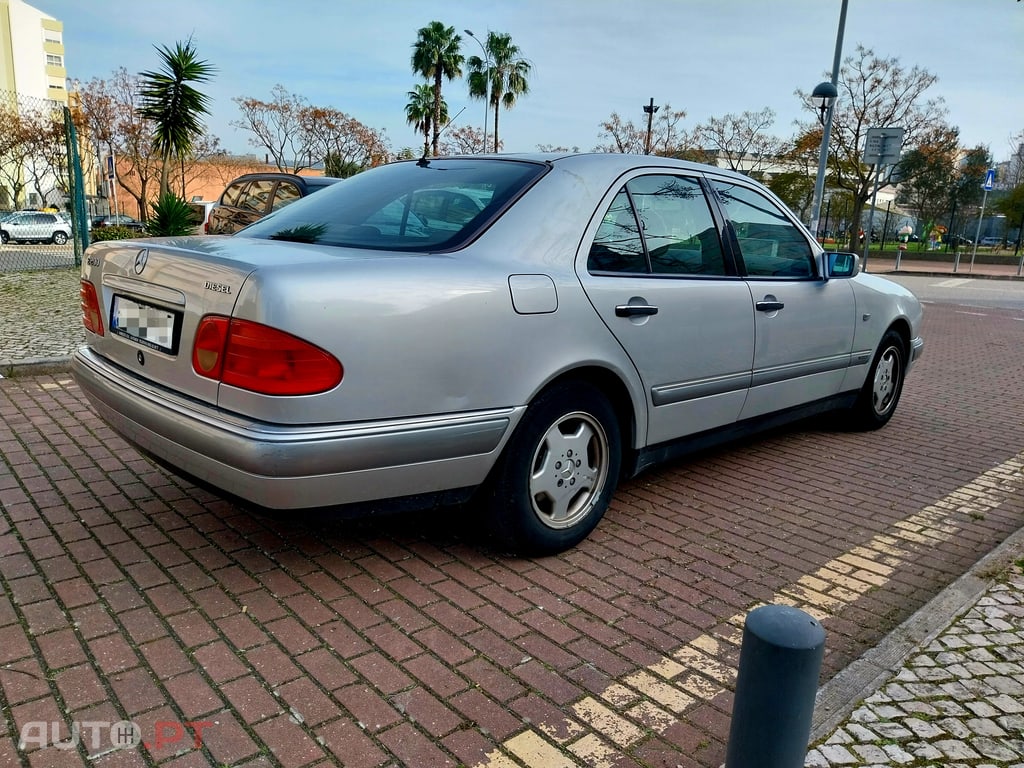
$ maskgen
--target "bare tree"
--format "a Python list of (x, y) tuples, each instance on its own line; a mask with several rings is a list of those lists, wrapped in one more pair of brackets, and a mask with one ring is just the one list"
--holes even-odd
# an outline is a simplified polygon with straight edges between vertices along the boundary
[(775, 120), (775, 112), (766, 106), (761, 112), (746, 111), (739, 115), (727, 114), (720, 118), (712, 117), (705, 123), (699, 125), (693, 130), (694, 140), (702, 149), (713, 151), (717, 157), (725, 160), (730, 169), (761, 179), (769, 167), (776, 163), (783, 150), (784, 141), (768, 132)]
[(341, 111), (333, 108), (308, 106), (300, 111), (299, 118), (300, 128), (307, 137), (304, 142), (315, 160), (325, 161), (328, 156), (342, 166), (364, 169), (382, 164), (389, 159), (389, 151), (383, 133), (373, 130)]
[(65, 139), (63, 113), (49, 106), (25, 111), (22, 116), (22, 125), (29, 152), (22, 167), (45, 206), (58, 206), (69, 193), (67, 148)]
[[(838, 86), (839, 95), (834, 107), (833, 125), (830, 143), (830, 168), (834, 185), (851, 192), (854, 198), (853, 222), (859, 222), (865, 205), (871, 195), (876, 176), (872, 166), (864, 165), (860, 159), (865, 144), (867, 129), (875, 127), (900, 127), (904, 129), (904, 149), (910, 149), (916, 146), (937, 128), (944, 125), (947, 112), (941, 98), (927, 99), (924, 94), (937, 80), (936, 76), (916, 66), (908, 70), (901, 66), (897, 58), (880, 58), (870, 49), (858, 44), (855, 54), (845, 59), (841, 68)], [(855, 225), (850, 238), (849, 249), (856, 249), (858, 233)], [(807, 102), (808, 95), (798, 90), (797, 95)]]
[[(665, 156), (678, 157), (691, 156), (695, 146), (692, 136), (680, 128), (679, 123), (686, 117), (686, 112), (682, 110), (675, 111), (667, 103), (658, 112), (652, 124), (651, 139), (651, 150), (653, 154)], [(639, 126), (630, 121), (623, 121), (618, 114), (613, 112), (609, 119), (602, 123), (599, 139), (607, 139), (607, 143), (595, 147), (594, 152), (611, 152), (643, 154), (646, 146), (647, 125)]]
[(1016, 134), (1011, 136), (1008, 141), (1010, 152), (1010, 158), (1007, 165), (1005, 177), (1002, 182), (1010, 188), (1014, 188), (1024, 184), (1024, 129)]
[[(442, 155), (450, 155), (473, 154), (478, 153), (483, 140), (482, 130), (469, 125), (458, 127), (451, 127), (441, 135), (441, 142), (439, 150)], [(504, 143), (499, 140), (498, 147), (495, 151), (500, 151)]]
[[(149, 215), (149, 204), (163, 168), (163, 159), (153, 144), (153, 124), (143, 114), (141, 109), (140, 78), (121, 68), (114, 71), (109, 80), (94, 79), (80, 88), (77, 119), (82, 134), (80, 138), (89, 138), (97, 144), (99, 153), (113, 155), (116, 159), (116, 173), (118, 188), (134, 200), (134, 210), (127, 211), (145, 221)], [(176, 184), (196, 178), (199, 168), (208, 159), (221, 153), (219, 139), (205, 132), (195, 137), (190, 151), (181, 157), (169, 172), (173, 174)]]
[(297, 172), (327, 160), (329, 155), (338, 166), (365, 168), (378, 165), (390, 159), (390, 150), (384, 133), (370, 128), (343, 112), (334, 108), (310, 105), (305, 98), (288, 92), (281, 84), (272, 89), (272, 101), (264, 101), (248, 97), (234, 98), (243, 118), (230, 124), (253, 133), (248, 143), (266, 150), (279, 171)]
[(23, 207), (25, 184), (22, 170), (32, 150), (31, 141), (19, 103), (14, 94), (0, 91), (0, 202), (15, 208)]
[(264, 101), (249, 97), (238, 97), (234, 99), (242, 115), (241, 119), (229, 124), (255, 134), (248, 140), (251, 145), (266, 150), (279, 170), (297, 172), (311, 165), (312, 149), (310, 145), (310, 138), (303, 129), (302, 114), (308, 103), (304, 98), (288, 92), (283, 85), (278, 84), (271, 90), (272, 100)]

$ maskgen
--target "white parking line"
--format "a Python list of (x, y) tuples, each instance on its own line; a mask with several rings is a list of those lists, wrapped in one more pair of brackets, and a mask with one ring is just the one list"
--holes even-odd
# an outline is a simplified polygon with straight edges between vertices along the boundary
[(939, 282), (931, 284), (930, 287), (958, 287), (971, 282), (971, 279), (965, 278), (960, 279), (956, 278), (952, 278)]

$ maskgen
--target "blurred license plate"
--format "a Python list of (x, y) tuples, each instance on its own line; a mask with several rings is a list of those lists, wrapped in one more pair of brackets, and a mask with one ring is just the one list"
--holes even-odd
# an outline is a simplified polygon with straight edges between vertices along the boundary
[(172, 354), (177, 354), (180, 335), (181, 313), (115, 294), (111, 312), (110, 329), (112, 333), (129, 339), (145, 346)]

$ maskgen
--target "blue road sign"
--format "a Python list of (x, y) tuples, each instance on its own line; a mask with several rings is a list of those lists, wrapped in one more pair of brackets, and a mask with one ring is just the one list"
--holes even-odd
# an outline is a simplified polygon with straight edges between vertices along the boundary
[(994, 187), (995, 176), (996, 172), (994, 168), (989, 168), (987, 172), (984, 184), (982, 186), (985, 191), (992, 191)]

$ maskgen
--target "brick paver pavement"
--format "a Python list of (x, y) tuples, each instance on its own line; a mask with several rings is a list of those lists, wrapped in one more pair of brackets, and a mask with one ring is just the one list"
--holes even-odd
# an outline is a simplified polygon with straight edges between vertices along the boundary
[[(827, 633), (823, 680), (829, 680), (1023, 525), (1024, 519), (1024, 428), (1019, 401), (1024, 365), (1021, 312), (927, 306), (927, 354), (911, 377), (896, 416), (886, 429), (866, 434), (841, 432), (824, 423), (805, 424), (648, 472), (623, 486), (600, 529), (579, 547), (558, 557), (522, 561), (487, 548), (472, 535), (472, 510), (347, 522), (307, 515), (256, 515), (155, 467), (99, 423), (66, 372), (17, 377), (0, 381), (0, 653), (0, 766), (145, 765), (561, 766), (718, 766), (724, 758), (742, 618), (767, 600), (798, 605), (821, 619)], [(134, 727), (148, 747), (114, 750), (114, 738), (133, 738)], [(108, 726), (126, 722), (127, 737)]]

